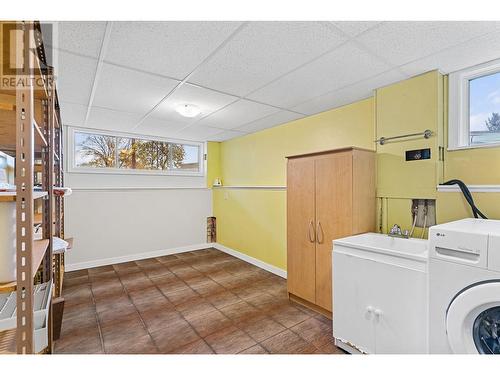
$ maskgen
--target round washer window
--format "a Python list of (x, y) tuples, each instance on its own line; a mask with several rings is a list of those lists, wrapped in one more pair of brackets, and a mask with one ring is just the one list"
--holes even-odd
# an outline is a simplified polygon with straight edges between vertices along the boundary
[(495, 306), (484, 311), (477, 316), (473, 325), (473, 337), (476, 347), (481, 354), (500, 354), (500, 306)]

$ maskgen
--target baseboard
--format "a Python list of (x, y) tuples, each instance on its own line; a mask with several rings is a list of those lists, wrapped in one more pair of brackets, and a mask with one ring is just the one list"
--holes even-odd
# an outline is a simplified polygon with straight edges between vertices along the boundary
[(98, 259), (92, 261), (68, 264), (64, 267), (66, 272), (90, 268), (120, 263), (138, 260), (156, 257), (186, 252), (208, 248), (216, 246), (212, 243), (204, 243), (202, 244), (198, 244), (172, 248), (149, 252), (131, 254), (126, 256)]
[(256, 266), (283, 278), (287, 279), (287, 273), (286, 271), (233, 249), (217, 243), (204, 243), (202, 244), (188, 245), (188, 246), (165, 249), (156, 251), (132, 254), (124, 256), (100, 259), (91, 261), (68, 264), (65, 267), (65, 271), (69, 272), (84, 269), (108, 265), (162, 256), (198, 250), (212, 247)]
[(215, 243), (211, 246), (217, 249), (242, 260), (272, 273), (283, 278), (287, 279), (287, 273), (286, 271), (255, 258), (233, 249), (225, 246), (218, 243)]

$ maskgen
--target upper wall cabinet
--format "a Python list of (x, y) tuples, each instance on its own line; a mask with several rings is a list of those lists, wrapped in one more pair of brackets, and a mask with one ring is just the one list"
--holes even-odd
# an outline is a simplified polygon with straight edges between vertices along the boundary
[[(419, 136), (399, 139), (388, 141), (383, 145), (377, 144), (377, 196), (395, 198), (436, 198), (436, 185), (442, 181), (443, 123), (443, 76), (437, 71), (434, 71), (376, 90), (376, 132), (377, 138), (383, 137), (387, 138), (391, 137), (423, 132), (428, 129), (432, 131), (432, 135), (429, 139)], [(406, 161), (406, 151), (428, 149), (432, 152), (430, 159), (422, 160)]]

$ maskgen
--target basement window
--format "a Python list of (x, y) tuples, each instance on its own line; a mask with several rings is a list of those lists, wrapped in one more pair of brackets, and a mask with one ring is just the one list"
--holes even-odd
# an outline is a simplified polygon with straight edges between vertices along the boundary
[(101, 132), (76, 129), (71, 128), (69, 134), (69, 144), (72, 150), (72, 159), (70, 163), (72, 172), (103, 173), (132, 173), (186, 175), (203, 175), (202, 157), (203, 153), (203, 143), (151, 138), (144, 136), (130, 136), (118, 135)]
[(500, 147), (500, 59), (492, 62), (487, 63), (450, 74), (449, 79), (449, 140), (448, 149), (451, 150), (484, 147)]

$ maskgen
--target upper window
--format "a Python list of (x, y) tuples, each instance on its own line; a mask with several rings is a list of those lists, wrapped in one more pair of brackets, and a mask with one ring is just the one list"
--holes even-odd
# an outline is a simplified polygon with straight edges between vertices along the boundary
[(449, 149), (458, 149), (491, 146), (500, 146), (500, 60), (450, 74), (449, 97)]
[(194, 142), (182, 142), (153, 139), (138, 137), (119, 136), (102, 133), (90, 132), (82, 130), (73, 130), (70, 134), (73, 146), (73, 161), (72, 166), (74, 170), (85, 171), (120, 172), (129, 173), (133, 172), (179, 174), (202, 174), (202, 156), (203, 144)]

